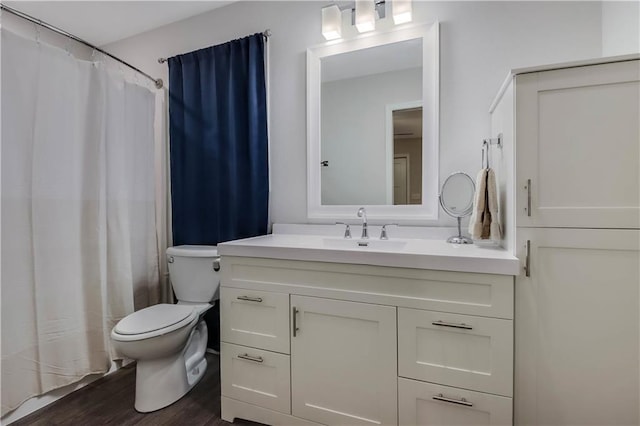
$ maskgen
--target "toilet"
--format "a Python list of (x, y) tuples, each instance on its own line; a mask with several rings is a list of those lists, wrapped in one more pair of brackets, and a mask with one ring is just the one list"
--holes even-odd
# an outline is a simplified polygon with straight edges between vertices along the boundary
[(137, 360), (136, 374), (135, 409), (140, 412), (150, 412), (166, 407), (184, 396), (203, 376), (207, 366), (205, 356), (208, 335), (207, 326), (203, 319), (204, 313), (213, 306), (218, 297), (220, 263), (216, 246), (206, 246), (184, 245), (168, 248), (166, 252), (172, 286), (178, 300), (178, 304), (159, 304), (134, 312), (118, 322), (111, 332), (111, 338), (116, 350), (125, 357)]

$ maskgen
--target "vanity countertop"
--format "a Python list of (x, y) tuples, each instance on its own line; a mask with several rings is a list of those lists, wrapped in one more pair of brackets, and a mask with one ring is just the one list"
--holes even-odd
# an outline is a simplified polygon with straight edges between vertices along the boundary
[(381, 240), (374, 238), (363, 240), (358, 238), (346, 239), (340, 237), (323, 235), (281, 234), (271, 234), (262, 236), (227, 242), (218, 245), (218, 250), (221, 256), (236, 256), (323, 262), (348, 263), (395, 267), (509, 275), (518, 275), (520, 270), (519, 260), (507, 251), (499, 247), (489, 247), (474, 245), (462, 245), (450, 244), (440, 239), (397, 239)]

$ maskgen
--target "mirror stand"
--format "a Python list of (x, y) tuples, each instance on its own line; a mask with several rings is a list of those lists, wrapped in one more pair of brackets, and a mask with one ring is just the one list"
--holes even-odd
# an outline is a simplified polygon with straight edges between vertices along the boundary
[(447, 240), (448, 243), (459, 244), (473, 244), (473, 240), (470, 238), (463, 236), (461, 230), (461, 222), (462, 218), (461, 217), (457, 217), (458, 236), (450, 236)]
[(457, 218), (458, 235), (447, 238), (447, 243), (458, 244), (473, 244), (473, 240), (462, 235), (461, 224), (462, 218), (467, 216), (472, 213), (475, 190), (475, 185), (472, 178), (463, 172), (456, 172), (448, 176), (441, 188), (439, 199), (441, 205), (444, 211), (451, 216)]

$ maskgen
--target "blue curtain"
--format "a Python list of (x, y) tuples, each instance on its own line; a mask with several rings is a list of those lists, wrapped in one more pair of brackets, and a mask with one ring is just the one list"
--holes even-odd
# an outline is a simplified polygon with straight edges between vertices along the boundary
[(262, 33), (170, 58), (168, 62), (169, 76), (170, 152), (173, 244), (213, 244), (234, 239), (266, 234), (268, 217), (268, 153), (266, 97), (264, 58), (265, 43)]

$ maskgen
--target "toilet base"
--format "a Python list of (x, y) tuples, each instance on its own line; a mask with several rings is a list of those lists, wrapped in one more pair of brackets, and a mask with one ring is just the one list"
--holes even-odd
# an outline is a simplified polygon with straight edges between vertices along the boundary
[(202, 320), (192, 331), (184, 349), (175, 354), (162, 358), (138, 361), (136, 373), (135, 406), (136, 411), (144, 413), (156, 411), (172, 404), (184, 396), (202, 377), (206, 370), (207, 362), (204, 356), (206, 348), (207, 334), (206, 324)]

